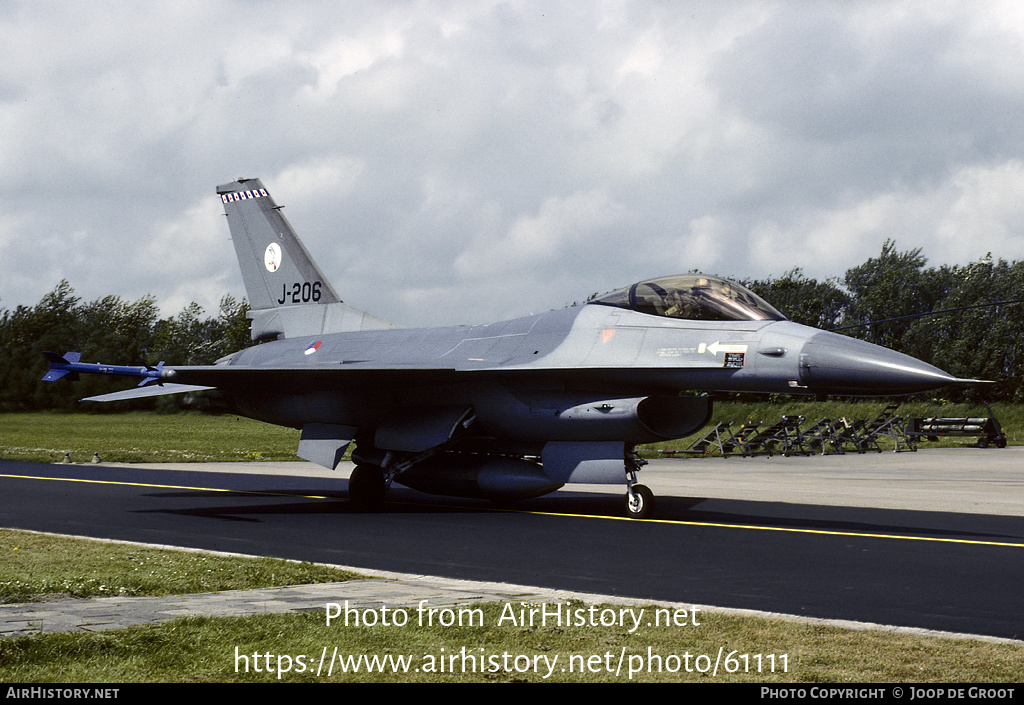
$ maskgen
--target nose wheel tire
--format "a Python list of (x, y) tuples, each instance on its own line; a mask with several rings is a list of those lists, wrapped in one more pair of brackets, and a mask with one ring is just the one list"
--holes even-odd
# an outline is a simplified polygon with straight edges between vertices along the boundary
[(640, 484), (635, 484), (627, 493), (625, 499), (626, 513), (629, 518), (643, 519), (648, 518), (653, 514), (654, 506), (654, 496), (651, 490), (645, 486)]

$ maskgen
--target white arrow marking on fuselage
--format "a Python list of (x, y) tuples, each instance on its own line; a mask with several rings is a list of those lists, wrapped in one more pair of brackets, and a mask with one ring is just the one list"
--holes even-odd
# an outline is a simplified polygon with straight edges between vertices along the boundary
[(718, 352), (729, 353), (746, 353), (748, 346), (747, 344), (722, 344), (717, 340), (714, 344), (708, 345), (700, 344), (700, 352), (709, 352), (716, 356), (717, 356)]

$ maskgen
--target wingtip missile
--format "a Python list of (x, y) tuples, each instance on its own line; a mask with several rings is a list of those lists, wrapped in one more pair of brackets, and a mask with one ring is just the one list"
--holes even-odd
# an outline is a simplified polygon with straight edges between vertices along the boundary
[(166, 380), (173, 379), (176, 375), (175, 370), (164, 370), (164, 361), (160, 361), (156, 366), (147, 365), (139, 366), (110, 365), (99, 363), (81, 363), (81, 352), (68, 352), (62, 355), (47, 350), (44, 355), (50, 364), (50, 368), (44, 376), (41, 381), (56, 381), (66, 377), (71, 381), (77, 381), (79, 372), (101, 374), (143, 377), (138, 386), (143, 386), (154, 381), (161, 385)]

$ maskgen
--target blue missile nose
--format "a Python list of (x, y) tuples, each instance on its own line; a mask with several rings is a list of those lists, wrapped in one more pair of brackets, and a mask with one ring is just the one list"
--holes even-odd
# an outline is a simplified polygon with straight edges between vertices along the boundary
[(829, 332), (821, 332), (810, 338), (802, 348), (799, 359), (800, 383), (811, 391), (822, 394), (877, 395), (902, 395), (930, 390), (960, 382), (973, 382), (977, 380), (961, 380), (935, 367), (907, 355), (856, 339)]

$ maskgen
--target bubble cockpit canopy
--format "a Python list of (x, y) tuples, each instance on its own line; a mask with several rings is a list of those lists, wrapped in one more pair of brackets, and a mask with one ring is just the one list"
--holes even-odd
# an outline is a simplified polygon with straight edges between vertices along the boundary
[(720, 321), (785, 320), (783, 315), (758, 296), (740, 285), (717, 277), (697, 274), (691, 274), (647, 280), (613, 292), (593, 300), (589, 303), (629, 309), (642, 313), (678, 319)]

